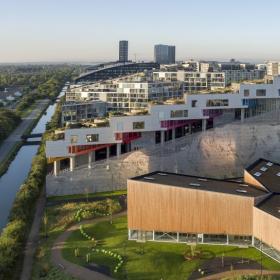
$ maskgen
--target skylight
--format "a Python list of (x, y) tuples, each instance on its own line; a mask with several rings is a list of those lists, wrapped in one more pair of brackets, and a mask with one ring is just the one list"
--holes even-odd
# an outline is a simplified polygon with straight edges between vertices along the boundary
[(264, 172), (267, 171), (268, 168), (264, 166), (259, 169)]
[(206, 181), (204, 182), (208, 181), (206, 178), (199, 178), (196, 180), (201, 181)]
[(155, 180), (155, 178), (151, 177), (144, 177), (144, 179), (149, 180)]
[(157, 173), (158, 175), (163, 176), (167, 176), (167, 174), (165, 173)]
[(259, 177), (263, 174), (259, 172), (255, 172), (254, 175), (254, 176)]
[(280, 177), (280, 173), (279, 171), (276, 175), (276, 176)]
[(247, 184), (239, 184), (239, 186), (246, 187), (250, 186)]
[(197, 187), (202, 186), (200, 184), (196, 183), (189, 183), (190, 186), (195, 186)]
[(267, 162), (266, 165), (269, 166), (273, 166), (273, 163), (271, 162)]
[(247, 193), (247, 190), (241, 189), (236, 189), (236, 192), (243, 193)]

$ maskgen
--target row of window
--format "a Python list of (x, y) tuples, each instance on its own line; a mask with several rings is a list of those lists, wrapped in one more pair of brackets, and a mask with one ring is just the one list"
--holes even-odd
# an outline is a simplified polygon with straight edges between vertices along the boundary
[[(99, 134), (89, 134), (87, 135), (86, 136), (86, 141), (89, 142), (98, 142), (99, 140)], [(74, 144), (78, 142), (78, 136), (76, 135), (72, 135), (71, 134), (70, 139), (71, 144)]]
[(228, 106), (229, 104), (229, 100), (227, 99), (209, 99), (208, 101), (207, 99), (206, 106), (207, 107), (215, 107)]

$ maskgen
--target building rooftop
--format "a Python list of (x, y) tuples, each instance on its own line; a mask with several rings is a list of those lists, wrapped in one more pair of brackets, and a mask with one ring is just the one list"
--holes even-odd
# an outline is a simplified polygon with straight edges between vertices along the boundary
[(233, 181), (220, 180), (216, 179), (186, 175), (166, 172), (157, 171), (150, 173), (130, 179), (144, 182), (149, 183), (172, 186), (177, 187), (187, 188), (200, 190), (217, 192), (221, 193), (251, 197), (256, 197), (261, 196), (267, 193), (263, 191), (247, 184)]
[(269, 192), (276, 193), (280, 194), (280, 164), (264, 159), (259, 159), (254, 163), (247, 168), (246, 169), (247, 173), (248, 172), (267, 189)]
[(278, 195), (272, 194), (272, 195), (268, 197), (268, 198), (264, 200), (256, 206), (258, 208), (265, 212), (269, 213), (271, 215), (275, 216), (275, 217), (280, 219), (280, 195)]

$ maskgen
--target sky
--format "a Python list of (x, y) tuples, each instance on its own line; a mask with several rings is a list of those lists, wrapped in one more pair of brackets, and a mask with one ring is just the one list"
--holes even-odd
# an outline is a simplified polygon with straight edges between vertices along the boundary
[(129, 41), (129, 58), (140, 60), (153, 60), (153, 46), (159, 43), (176, 45), (176, 59), (181, 60), (192, 59), (227, 60), (233, 58), (244, 61), (280, 60), (280, 38), (279, 34), (280, 20), (279, 14), (280, 8), (280, 0), (236, 0), (232, 1), (224, 0), (131, 0), (0, 0), (0, 63), (15, 62), (91, 62), (114, 61), (118, 59), (118, 40), (125, 39)]

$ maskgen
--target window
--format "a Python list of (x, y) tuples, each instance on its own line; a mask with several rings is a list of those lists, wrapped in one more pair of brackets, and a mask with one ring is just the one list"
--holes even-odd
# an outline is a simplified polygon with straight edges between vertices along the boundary
[(248, 89), (244, 89), (244, 96), (249, 96), (250, 92), (250, 90)]
[(256, 92), (256, 96), (266, 96), (266, 90), (264, 89), (257, 89)]
[(88, 134), (90, 135), (86, 135), (86, 138), (87, 142), (98, 142), (99, 140), (99, 135), (97, 134)]
[(71, 134), (70, 139), (71, 144), (77, 143), (78, 140), (78, 136), (76, 135), (72, 135)]
[(229, 104), (228, 99), (215, 99), (211, 100), (212, 99), (208, 100), (207, 101), (206, 106), (209, 107), (213, 107), (228, 106)]
[(197, 101), (198, 100), (192, 100), (192, 107), (196, 107)]
[(145, 123), (143, 122), (133, 122), (133, 129), (144, 129), (145, 127)]
[(175, 118), (188, 117), (188, 110), (171, 110), (170, 112), (170, 116), (171, 118)]

